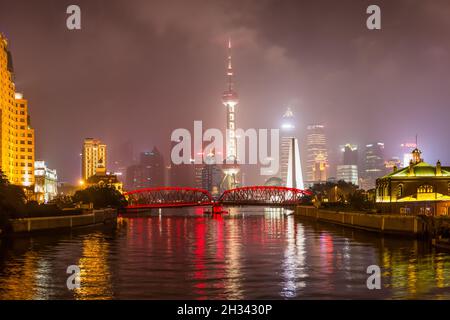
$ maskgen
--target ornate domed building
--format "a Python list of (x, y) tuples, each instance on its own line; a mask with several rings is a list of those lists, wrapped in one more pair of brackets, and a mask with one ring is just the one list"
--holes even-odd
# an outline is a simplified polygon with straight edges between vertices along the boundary
[(440, 160), (433, 166), (423, 161), (420, 150), (416, 148), (412, 152), (412, 159), (408, 167), (401, 169), (393, 168), (393, 172), (381, 178), (377, 179), (376, 186), (376, 200), (377, 206), (382, 212), (415, 215), (425, 214), (426, 215), (450, 215), (450, 170), (441, 166)]

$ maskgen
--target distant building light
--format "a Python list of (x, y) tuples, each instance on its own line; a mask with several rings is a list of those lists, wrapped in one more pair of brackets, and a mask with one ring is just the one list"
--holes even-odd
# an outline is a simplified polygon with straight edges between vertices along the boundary
[(284, 129), (294, 129), (295, 127), (294, 125), (287, 123), (283, 123), (285, 124), (282, 124), (281, 128)]
[(417, 147), (416, 143), (410, 142), (408, 143), (403, 143), (399, 146), (401, 147), (408, 148), (415, 148)]

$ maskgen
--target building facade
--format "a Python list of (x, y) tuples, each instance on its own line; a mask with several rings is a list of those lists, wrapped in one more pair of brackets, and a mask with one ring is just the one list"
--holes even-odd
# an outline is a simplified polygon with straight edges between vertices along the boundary
[(295, 125), (294, 120), (294, 115), (291, 109), (288, 107), (282, 118), (281, 131), (280, 160), (280, 177), (282, 180), (282, 186), (293, 187), (303, 189), (304, 187), (303, 174), (301, 164), (300, 154), (298, 141), (294, 136)]
[(307, 125), (307, 152), (306, 175), (306, 181), (309, 186), (315, 183), (327, 182), (328, 174), (328, 157), (327, 144), (324, 125), (320, 124)]
[(57, 172), (53, 169), (49, 169), (44, 161), (35, 161), (35, 172), (34, 170), (35, 178), (35, 185), (34, 189), (35, 195), (36, 200), (40, 203), (46, 203), (51, 200), (55, 198), (58, 194), (58, 189)]
[(103, 169), (107, 167), (107, 146), (99, 140), (91, 138), (85, 138), (82, 151), (82, 180), (83, 182), (87, 181), (90, 177), (95, 175), (97, 172), (100, 165)]
[(140, 155), (140, 160), (139, 164), (128, 167), (126, 175), (127, 177), (126, 182), (126, 186), (128, 190), (135, 190), (145, 188), (156, 187), (160, 187), (164, 186), (164, 173), (165, 169), (163, 156), (156, 147), (150, 152), (142, 152)]
[(84, 184), (85, 187), (91, 187), (95, 186), (104, 187), (108, 187), (113, 188), (122, 193), (123, 191), (123, 183), (117, 179), (117, 175), (111, 174), (106, 170), (106, 165), (104, 164), (102, 159), (99, 159), (96, 169), (96, 173), (87, 179)]
[(337, 181), (343, 181), (357, 185), (359, 184), (358, 177), (358, 169), (357, 165), (338, 165), (337, 168), (337, 175), (336, 177)]
[(384, 143), (380, 142), (372, 143), (365, 146), (364, 156), (362, 166), (361, 176), (360, 183), (360, 187), (365, 190), (374, 189), (376, 184), (376, 180), (386, 174), (386, 170), (384, 158)]
[(347, 145), (342, 146), (341, 150), (343, 159), (342, 164), (337, 166), (337, 175), (336, 177), (338, 181), (340, 180), (357, 185), (359, 184), (358, 177), (358, 146), (350, 144), (345, 144)]
[(221, 167), (217, 165), (214, 152), (212, 152), (206, 156), (205, 163), (202, 167), (201, 178), (201, 184), (200, 188), (206, 190), (210, 192), (212, 196), (217, 197), (221, 194), (221, 184), (223, 179), (223, 175)]
[(416, 147), (417, 149), (417, 143), (411, 142), (405, 142), (407, 143), (402, 143), (400, 146), (402, 154), (402, 163), (401, 167), (406, 168), (404, 167), (408, 167), (410, 162), (412, 159), (412, 149), (413, 151)]
[(21, 93), (16, 92), (14, 81), (14, 71), (13, 67), (12, 56), (8, 48), (8, 40), (0, 33), (0, 168), (11, 183), (27, 187), (34, 185), (35, 138), (34, 131), (31, 126), (30, 117), (28, 107), (28, 102)]
[(416, 215), (450, 215), (450, 169), (442, 167), (439, 161), (433, 166), (423, 161), (421, 157), (421, 153), (417, 148), (412, 151), (412, 159), (408, 167), (401, 169), (394, 167), (391, 173), (376, 180), (376, 203), (378, 208), (383, 212)]

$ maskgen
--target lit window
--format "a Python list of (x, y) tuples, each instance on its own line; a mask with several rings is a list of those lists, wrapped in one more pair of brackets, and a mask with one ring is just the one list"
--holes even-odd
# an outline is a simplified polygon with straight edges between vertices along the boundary
[(397, 198), (401, 198), (403, 195), (403, 186), (401, 183), (399, 186), (398, 184), (397, 191)]
[(435, 192), (433, 190), (433, 186), (429, 185), (423, 185), (419, 187), (417, 191), (419, 193), (431, 193)]

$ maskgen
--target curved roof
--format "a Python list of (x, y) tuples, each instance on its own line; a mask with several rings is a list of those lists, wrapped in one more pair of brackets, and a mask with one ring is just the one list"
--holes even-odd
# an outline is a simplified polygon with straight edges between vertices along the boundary
[(266, 181), (264, 185), (267, 186), (282, 186), (283, 184), (283, 182), (281, 178), (277, 177), (272, 177), (267, 180)]
[[(410, 168), (409, 166), (396, 171), (389, 174), (383, 177), (384, 178), (408, 177), (414, 176), (419, 177), (436, 177), (436, 166), (433, 166), (425, 162), (420, 162), (413, 165), (413, 170), (414, 174), (412, 176), (410, 173)], [(441, 175), (438, 176), (450, 177), (450, 172), (445, 169), (441, 167)]]

